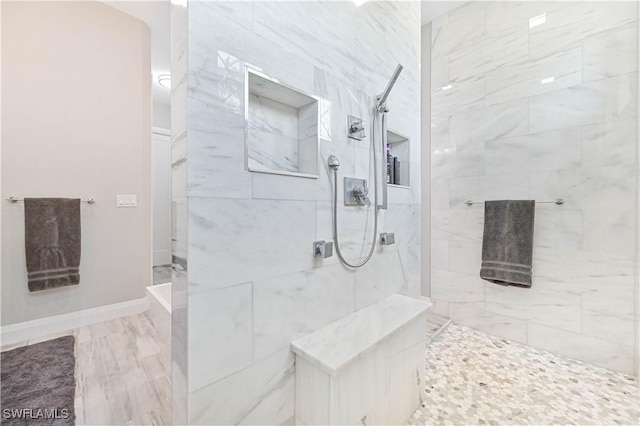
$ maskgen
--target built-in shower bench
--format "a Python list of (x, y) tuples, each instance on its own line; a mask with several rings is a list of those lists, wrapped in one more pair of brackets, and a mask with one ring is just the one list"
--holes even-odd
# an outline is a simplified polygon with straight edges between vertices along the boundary
[(426, 330), (426, 314), (430, 304), (425, 301), (396, 294), (291, 342), (291, 349), (296, 354), (295, 403), (296, 424), (317, 425), (404, 424), (422, 402), (424, 389)]

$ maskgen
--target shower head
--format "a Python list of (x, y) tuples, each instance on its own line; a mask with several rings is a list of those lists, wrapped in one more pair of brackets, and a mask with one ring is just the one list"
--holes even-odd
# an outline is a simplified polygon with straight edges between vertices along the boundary
[(394, 72), (383, 93), (382, 93), (376, 97), (376, 102), (375, 110), (379, 112), (386, 112), (386, 108), (384, 106), (387, 98), (394, 85), (404, 67), (399, 63)]

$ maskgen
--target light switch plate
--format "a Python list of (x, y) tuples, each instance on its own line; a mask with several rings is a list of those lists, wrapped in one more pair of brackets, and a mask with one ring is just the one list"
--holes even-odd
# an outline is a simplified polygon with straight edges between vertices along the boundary
[(137, 205), (137, 195), (117, 195), (116, 199), (116, 203), (117, 207), (136, 207)]

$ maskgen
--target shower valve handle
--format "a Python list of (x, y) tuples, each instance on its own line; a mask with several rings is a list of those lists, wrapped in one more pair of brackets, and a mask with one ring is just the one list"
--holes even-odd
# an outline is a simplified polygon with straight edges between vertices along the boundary
[(370, 202), (368, 198), (368, 190), (366, 186), (357, 185), (355, 186), (354, 186), (352, 191), (353, 193), (354, 199), (355, 197), (359, 204), (370, 205)]

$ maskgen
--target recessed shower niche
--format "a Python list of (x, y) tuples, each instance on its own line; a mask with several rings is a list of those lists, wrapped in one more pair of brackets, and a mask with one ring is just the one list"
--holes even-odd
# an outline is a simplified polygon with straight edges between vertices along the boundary
[(387, 181), (390, 186), (401, 187), (410, 187), (410, 142), (408, 138), (392, 130), (387, 130)]
[(319, 112), (318, 99), (273, 79), (251, 68), (246, 68), (245, 136), (246, 152), (246, 166), (249, 171), (255, 172), (270, 173), (312, 178), (318, 178), (318, 144)]

